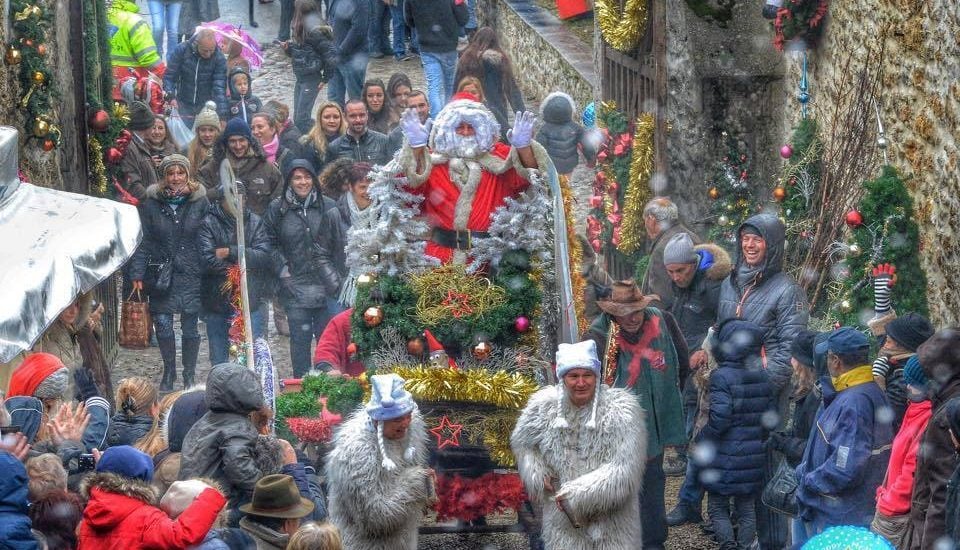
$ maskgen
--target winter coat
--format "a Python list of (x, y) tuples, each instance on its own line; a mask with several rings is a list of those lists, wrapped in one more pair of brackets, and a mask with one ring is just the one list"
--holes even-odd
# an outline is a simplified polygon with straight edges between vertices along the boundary
[(37, 550), (38, 546), (31, 529), (31, 521), (28, 515), (28, 478), (24, 465), (16, 457), (5, 451), (0, 451), (0, 469), (3, 473), (0, 477), (0, 548), (12, 550)]
[(327, 371), (331, 369), (335, 369), (351, 377), (356, 377), (365, 372), (365, 367), (363, 363), (355, 359), (351, 359), (348, 348), (352, 340), (351, 335), (351, 316), (354, 311), (351, 307), (331, 318), (318, 339), (313, 358), (313, 364), (322, 370)]
[[(932, 400), (933, 413), (921, 438), (914, 480), (910, 511), (912, 532), (909, 549), (914, 550), (930, 550), (937, 547), (937, 542), (946, 532), (948, 527), (945, 521), (948, 513), (953, 513), (946, 505), (948, 489), (948, 482), (954, 471), (960, 464), (948, 430), (947, 411), (950, 402), (960, 399), (960, 372), (954, 371), (933, 396)], [(925, 374), (932, 380), (936, 380), (934, 373), (923, 363)]]
[(179, 30), (189, 38), (193, 35), (194, 29), (202, 23), (214, 21), (220, 18), (219, 0), (184, 0), (182, 3), (179, 21)]
[[(236, 67), (229, 72), (227, 83), (229, 94), (228, 105), (229, 103), (229, 118), (241, 117), (249, 125), (251, 122), (253, 115), (262, 109), (262, 101), (253, 92), (252, 78), (249, 72), (241, 67)], [(237, 75), (246, 75), (248, 83), (248, 90), (246, 95), (241, 95), (237, 89), (234, 80)]]
[(358, 139), (347, 132), (328, 144), (325, 162), (329, 163), (339, 158), (348, 158), (354, 161), (368, 162), (375, 165), (385, 165), (391, 160), (388, 136), (373, 130), (368, 130)]
[[(596, 147), (588, 138), (588, 134), (584, 127), (574, 120), (574, 113), (575, 109), (573, 99), (568, 95), (562, 92), (553, 92), (546, 97), (541, 105), (541, 116), (543, 123), (536, 136), (536, 141), (546, 149), (559, 174), (570, 174), (578, 164), (581, 150), (589, 165), (594, 163), (597, 152)], [(486, 96), (486, 85), (483, 92)]]
[(718, 344), (712, 350), (718, 365), (709, 377), (709, 418), (696, 437), (697, 444), (711, 444), (715, 452), (711, 460), (702, 467), (715, 471), (715, 475), (703, 477), (703, 486), (708, 492), (727, 496), (746, 495), (759, 491), (762, 487), (766, 457), (764, 446), (766, 434), (762, 419), (773, 407), (771, 386), (765, 373), (755, 363), (746, 361), (759, 351), (759, 345), (754, 349), (737, 341), (748, 333), (757, 344), (762, 340), (763, 329), (755, 324), (737, 321), (721, 326), (718, 336)]
[[(227, 118), (229, 109), (226, 94), (226, 79), (227, 75), (226, 58), (218, 47), (209, 59), (201, 58), (197, 51), (197, 36), (177, 45), (172, 52), (168, 52), (166, 71), (163, 78), (163, 89), (179, 104), (181, 114), (193, 116), (197, 114), (207, 101), (213, 101), (217, 106), (217, 112), (223, 121)], [(180, 26), (184, 29), (194, 28)]]
[(139, 15), (137, 6), (135, 2), (124, 0), (115, 0), (107, 12), (107, 21), (111, 28), (109, 35), (110, 55), (111, 67), (139, 67), (154, 69), (163, 62), (159, 54), (151, 31), (145, 19)]
[(910, 353), (888, 358), (889, 367), (885, 376), (885, 390), (887, 399), (893, 413), (893, 426), (895, 431), (899, 430), (904, 418), (909, 401), (907, 395), (906, 385), (903, 379), (903, 369), (907, 361), (915, 354)]
[(150, 310), (152, 314), (196, 313), (200, 312), (201, 286), (201, 276), (204, 266), (203, 259), (197, 246), (198, 233), (210, 207), (205, 188), (200, 184), (186, 201), (175, 209), (167, 202), (159, 197), (160, 184), (147, 188), (146, 197), (139, 209), (143, 235), (143, 239), (132, 260), (130, 273), (133, 280), (144, 280), (150, 265), (172, 261), (173, 269), (169, 289), (163, 293), (151, 287), (149, 280), (144, 286), (150, 300)]
[(288, 546), (290, 535), (273, 529), (251, 520), (248, 516), (240, 520), (240, 527), (243, 532), (253, 539), (256, 550), (284, 550)]
[[(569, 550), (632, 550), (641, 546), (641, 526), (638, 494), (641, 490), (645, 465), (648, 457), (645, 415), (634, 396), (626, 391), (601, 385), (596, 396), (596, 429), (586, 427), (595, 403), (579, 408), (574, 408), (566, 397), (557, 399), (562, 386), (545, 387), (532, 395), (521, 413), (511, 437), (511, 445), (526, 492), (532, 501), (543, 504), (542, 536), (547, 548)], [(553, 484), (559, 495), (566, 496), (566, 508), (583, 528), (577, 530), (554, 502), (554, 496), (545, 489), (544, 480), (548, 477), (554, 478)], [(558, 427), (554, 424), (562, 415), (569, 427)]]
[(771, 446), (782, 453), (789, 464), (795, 468), (801, 461), (818, 411), (822, 403), (821, 390), (817, 388), (812, 388), (807, 392), (798, 398), (795, 403), (792, 421), (792, 429), (784, 434)]
[(709, 253), (713, 258), (713, 262), (707, 265), (701, 262), (689, 286), (681, 288), (671, 282), (674, 298), (670, 310), (680, 328), (690, 353), (700, 349), (708, 329), (717, 321), (717, 309), (719, 301), (720, 287), (724, 278), (728, 276), (732, 267), (729, 255), (725, 250), (715, 244), (703, 244), (695, 247), (695, 251)]
[[(717, 322), (736, 317), (758, 324), (768, 330), (764, 341), (765, 367), (775, 388), (781, 391), (788, 387), (792, 374), (790, 349), (794, 338), (808, 324), (808, 308), (806, 296), (794, 279), (782, 271), (783, 266), (784, 226), (772, 215), (755, 215), (745, 221), (737, 232), (737, 258), (730, 276), (722, 282)], [(766, 242), (766, 254), (764, 265), (754, 281), (741, 281), (737, 279), (739, 267), (744, 263), (740, 249), (740, 230), (745, 224), (755, 227)]]
[(818, 530), (835, 525), (869, 526), (875, 514), (874, 500), (877, 488), (882, 482), (889, 459), (891, 443), (893, 438), (890, 422), (878, 417), (878, 412), (887, 407), (883, 392), (869, 376), (869, 365), (857, 369), (867, 369), (863, 382), (838, 392), (828, 376), (822, 379), (823, 405), (817, 416), (815, 429), (811, 431), (803, 459), (796, 471), (799, 485), (796, 493), (801, 517), (806, 522), (813, 523)]
[(261, 407), (263, 400), (258, 376), (252, 371), (240, 365), (229, 364), (216, 366), (208, 375), (206, 397), (209, 410), (189, 431), (184, 440), (181, 458), (180, 480), (202, 477), (216, 480), (226, 491), (232, 505), (248, 501), (256, 483), (262, 476), (253, 459), (253, 452), (258, 434), (248, 417), (249, 413)]
[[(482, 66), (482, 74), (471, 74), (458, 69), (455, 78), (456, 83), (466, 76), (472, 76), (478, 78), (481, 82), (484, 98), (483, 102), (494, 115), (500, 127), (500, 134), (502, 139), (506, 140), (506, 133), (510, 129), (509, 114), (513, 112), (523, 112), (525, 108), (523, 95), (512, 75), (507, 73), (504, 54), (496, 50), (486, 50), (480, 54)], [(573, 153), (574, 164), (577, 158), (575, 147)], [(558, 173), (564, 174), (570, 171), (561, 171), (558, 166)]]
[(214, 489), (208, 488), (201, 492), (193, 503), (173, 521), (156, 505), (158, 498), (154, 488), (139, 480), (108, 473), (95, 473), (86, 478), (81, 486), (81, 493), (88, 501), (78, 528), (78, 550), (167, 549), (181, 549), (201, 543), (225, 504), (225, 498)]
[(210, 530), (202, 543), (192, 550), (223, 550), (248, 549), (255, 548), (256, 541), (242, 530), (237, 528), (221, 528)]
[(651, 241), (648, 246), (649, 262), (641, 284), (641, 290), (646, 295), (654, 294), (660, 297), (660, 303), (663, 309), (669, 311), (672, 306), (674, 287), (672, 281), (667, 273), (663, 258), (665, 247), (674, 235), (681, 233), (687, 233), (696, 245), (701, 242), (697, 235), (677, 221), (674, 225), (664, 230)]
[(910, 513), (911, 499), (920, 441), (932, 415), (932, 403), (928, 400), (920, 402), (912, 402), (908, 407), (903, 423), (892, 444), (890, 461), (884, 483), (877, 490), (877, 511), (887, 516), (896, 516)]
[[(245, 157), (238, 159), (228, 151), (227, 140), (221, 137), (214, 146), (212, 154), (206, 159), (197, 176), (207, 189), (207, 198), (212, 203), (219, 202), (222, 195), (220, 189), (220, 166), (224, 158), (229, 158), (236, 178), (246, 185), (244, 207), (262, 217), (271, 200), (279, 196), (283, 186), (283, 180), (277, 166), (268, 161), (262, 147), (256, 139), (249, 140), (249, 150)], [(279, 159), (282, 153), (278, 149), (277, 154)]]
[(370, 13), (370, 3), (363, 0), (332, 0), (327, 11), (329, 22), (333, 32), (333, 45), (338, 64), (351, 62), (353, 57), (359, 54), (367, 55), (367, 38)]
[(303, 22), (304, 34), (304, 43), (292, 45), (303, 49), (308, 55), (307, 59), (311, 61), (310, 65), (320, 68), (315, 72), (305, 72), (308, 68), (300, 66), (296, 63), (292, 63), (292, 69), (299, 78), (305, 78), (322, 82), (328, 82), (336, 69), (338, 61), (334, 43), (333, 29), (325, 23), (318, 12), (308, 13)]
[[(427, 434), (424, 421), (418, 410), (414, 409), (406, 439), (398, 441), (383, 440), (388, 454), (397, 466), (392, 472), (383, 467), (377, 432), (371, 428), (368, 414), (361, 408), (351, 415), (336, 433), (333, 450), (327, 456), (326, 467), (329, 519), (340, 531), (345, 549), (356, 550), (413, 550), (417, 549), (418, 527), (428, 499)], [(413, 456), (405, 456), (408, 446), (414, 449)]]
[(147, 189), (160, 181), (152, 156), (152, 152), (148, 144), (134, 133), (121, 160), (119, 168), (123, 178), (122, 187), (137, 199), (141, 201), (145, 198)]
[(133, 445), (149, 433), (154, 423), (154, 418), (149, 415), (133, 415), (129, 416), (119, 412), (112, 417), (107, 439), (108, 446)]
[[(306, 158), (307, 152), (304, 147), (300, 142), (302, 134), (293, 121), (288, 119), (284, 124), (279, 133), (279, 142), (281, 147), (289, 151), (296, 158)], [(315, 170), (319, 174), (321, 166), (314, 164)]]
[(960, 540), (960, 467), (957, 467), (953, 472), (951, 477), (947, 484), (946, 492), (947, 491), (945, 511), (945, 535), (953, 541)]
[(65, 441), (58, 445), (50, 440), (38, 443), (36, 439), (43, 421), (44, 411), (44, 404), (36, 397), (17, 396), (6, 399), (3, 403), (11, 418), (11, 425), (21, 426), (21, 432), (32, 446), (30, 452), (30, 457), (49, 452), (56, 453), (69, 473), (78, 473), (78, 459), (80, 454), (91, 452), (93, 448), (105, 450), (107, 436), (110, 424), (110, 405), (104, 398), (96, 396), (87, 399), (85, 404), (90, 420), (80, 442), (72, 441)]
[[(225, 212), (220, 204), (215, 204), (210, 207), (207, 217), (198, 233), (198, 244), (204, 263), (204, 270), (201, 281), (201, 303), (203, 312), (228, 313), (233, 311), (232, 296), (228, 296), (222, 288), (227, 277), (227, 269), (238, 264), (238, 252), (236, 242), (236, 223), (232, 215)], [(250, 307), (251, 311), (255, 310), (270, 297), (273, 277), (271, 261), (271, 249), (265, 226), (259, 216), (251, 212), (246, 212), (245, 220), (246, 261)], [(216, 256), (217, 248), (229, 248), (230, 252), (226, 258), (221, 259)]]
[(417, 0), (404, 3), (403, 11), (406, 25), (415, 29), (418, 44), (421, 51), (431, 53), (445, 53), (456, 52), (458, 43), (459, 29), (467, 24), (469, 15), (466, 1), (454, 2), (447, 0)]
[(320, 255), (316, 243), (324, 234), (324, 215), (327, 210), (334, 207), (334, 202), (323, 195), (316, 185), (302, 205), (297, 201), (292, 189), (288, 187), (284, 190), (283, 196), (274, 200), (267, 209), (264, 219), (272, 251), (273, 270), (280, 280), (278, 296), (284, 307), (313, 308), (325, 307), (327, 298), (336, 298), (340, 280), (340, 276), (329, 257)]

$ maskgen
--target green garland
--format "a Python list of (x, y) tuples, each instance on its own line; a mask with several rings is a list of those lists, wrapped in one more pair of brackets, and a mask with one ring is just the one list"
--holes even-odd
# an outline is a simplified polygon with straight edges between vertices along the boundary
[(309, 375), (303, 378), (300, 392), (280, 394), (276, 399), (275, 425), (279, 436), (297, 445), (298, 440), (289, 429), (286, 420), (292, 418), (319, 418), (322, 409), (318, 398), (326, 397), (327, 409), (336, 414), (347, 415), (359, 406), (363, 399), (363, 388), (358, 380), (351, 378), (332, 376), (322, 373)]
[(85, 77), (84, 82), (87, 106), (90, 112), (101, 109), (110, 104), (111, 92), (113, 85), (109, 38), (107, 31), (106, 9), (103, 0), (84, 0), (83, 5), (84, 45), (84, 67)]
[[(8, 16), (12, 23), (15, 40), (8, 45), (8, 54), (12, 48), (19, 50), (21, 58), (18, 69), (18, 77), (21, 95), (19, 105), (25, 112), (24, 134), (41, 139), (51, 138), (56, 144), (60, 143), (60, 132), (54, 123), (54, 113), (51, 105), (60, 98), (47, 58), (51, 53), (46, 45), (47, 37), (54, 15), (53, 9), (45, 9), (39, 2), (33, 3), (23, 0), (10, 0)], [(38, 121), (42, 121), (49, 125), (49, 130), (44, 133), (39, 131)]]
[[(535, 279), (532, 275), (529, 254), (522, 251), (511, 251), (504, 254), (492, 283), (505, 289), (506, 299), (503, 304), (482, 315), (473, 315), (451, 320), (437, 326), (425, 327), (417, 321), (416, 312), (417, 296), (411, 287), (399, 277), (381, 276), (374, 284), (360, 285), (352, 318), (352, 336), (361, 356), (368, 356), (370, 352), (381, 346), (382, 340), (381, 333), (386, 328), (392, 328), (405, 340), (421, 337), (425, 329), (429, 328), (432, 334), (454, 355), (470, 350), (481, 337), (496, 345), (509, 346), (517, 342), (520, 335), (514, 328), (515, 320), (522, 315), (532, 320), (541, 300), (541, 292)], [(364, 321), (364, 311), (373, 306), (379, 306), (383, 313), (383, 320), (378, 326), (368, 327)]]
[(785, 197), (780, 206), (781, 215), (785, 221), (788, 244), (785, 253), (785, 265), (799, 268), (803, 263), (815, 238), (817, 224), (815, 207), (819, 200), (819, 196), (822, 166), (822, 143), (818, 135), (818, 126), (815, 119), (807, 118), (801, 120), (794, 130), (790, 142), (793, 153), (783, 169), (778, 184), (785, 192)]

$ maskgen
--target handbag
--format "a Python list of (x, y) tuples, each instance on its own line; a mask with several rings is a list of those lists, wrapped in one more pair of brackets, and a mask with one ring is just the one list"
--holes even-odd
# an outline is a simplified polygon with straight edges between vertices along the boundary
[(165, 260), (158, 262), (154, 262), (148, 263), (144, 278), (144, 284), (148, 292), (152, 294), (166, 294), (169, 290), (172, 282), (173, 262), (169, 260)]
[(797, 517), (799, 510), (796, 495), (798, 487), (798, 481), (795, 469), (788, 464), (786, 460), (781, 459), (776, 471), (764, 488), (761, 497), (761, 502), (769, 508), (779, 513), (792, 517)]
[(324, 71), (324, 63), (323, 59), (309, 43), (298, 44), (293, 41), (288, 42), (287, 50), (291, 56), (291, 63), (293, 71), (296, 77), (303, 78), (313, 76), (321, 76)]
[[(145, 349), (149, 346), (151, 318), (147, 302), (143, 301), (139, 290), (133, 290), (121, 306), (121, 319), (119, 343), (122, 347), (133, 349)], [(133, 299), (136, 294), (136, 300)]]

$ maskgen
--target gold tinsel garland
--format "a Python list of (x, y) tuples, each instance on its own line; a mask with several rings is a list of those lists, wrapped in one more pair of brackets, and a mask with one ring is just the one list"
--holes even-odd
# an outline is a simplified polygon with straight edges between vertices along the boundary
[(506, 299), (506, 290), (495, 285), (488, 279), (468, 275), (463, 265), (447, 265), (429, 271), (423, 274), (411, 277), (410, 285), (419, 296), (416, 307), (417, 318), (426, 326), (436, 326), (443, 322), (464, 316), (479, 316), (503, 304)]
[(582, 274), (583, 251), (578, 237), (576, 233), (576, 225), (574, 216), (573, 193), (567, 175), (559, 175), (559, 185), (561, 190), (566, 221), (569, 256), (569, 270), (571, 278), (574, 301), (574, 305), (579, 327), (578, 333), (583, 334), (588, 328), (585, 312), (584, 294), (586, 285), (586, 280)]
[(649, 185), (649, 181), (653, 171), (654, 149), (654, 138), (655, 120), (653, 115), (649, 113), (643, 113), (637, 118), (632, 147), (632, 153), (629, 180), (622, 207), (623, 215), (620, 234), (621, 239), (617, 250), (629, 255), (639, 249), (641, 241), (644, 235), (643, 208), (652, 195)]
[(486, 404), (509, 409), (519, 409), (525, 406), (527, 399), (540, 388), (533, 378), (517, 372), (511, 373), (500, 371), (493, 372), (483, 369), (458, 370), (450, 368), (441, 368), (421, 366), (412, 367), (398, 366), (389, 370), (406, 380), (405, 388), (413, 394), (416, 399), (430, 401), (459, 401)]
[(88, 151), (90, 168), (95, 180), (91, 181), (93, 191), (99, 196), (106, 196), (108, 185), (106, 172), (106, 168), (103, 161), (103, 151), (102, 146), (97, 138), (91, 136), (88, 141)]
[(517, 420), (516, 415), (504, 418), (498, 417), (486, 422), (483, 431), (483, 442), (487, 449), (490, 457), (492, 461), (501, 466), (508, 468), (514, 468), (516, 465), (516, 459), (512, 452), (510, 445), (510, 438), (514, 429)]
[(619, 7), (619, 0), (595, 0), (595, 11), (597, 22), (604, 39), (615, 49), (626, 52), (635, 48), (643, 38), (647, 24), (648, 13), (647, 0), (625, 0), (623, 12)]

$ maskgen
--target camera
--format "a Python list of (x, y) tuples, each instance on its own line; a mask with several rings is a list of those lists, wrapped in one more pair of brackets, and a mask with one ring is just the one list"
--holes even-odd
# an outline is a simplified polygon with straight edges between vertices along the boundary
[(0, 427), (0, 436), (18, 433), (22, 430), (21, 426), (17, 425), (8, 426)]
[(78, 468), (80, 472), (93, 471), (96, 465), (95, 460), (93, 454), (81, 454), (79, 458), (78, 464)]

